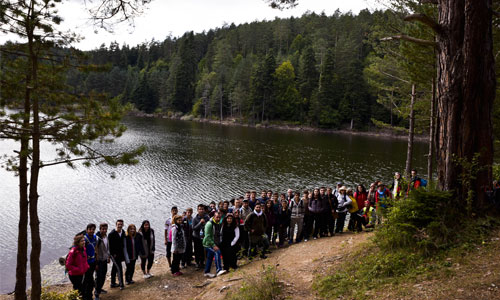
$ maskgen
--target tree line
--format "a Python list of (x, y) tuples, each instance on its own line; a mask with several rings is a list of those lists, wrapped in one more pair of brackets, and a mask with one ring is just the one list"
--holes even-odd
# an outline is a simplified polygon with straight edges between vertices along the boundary
[[(68, 75), (68, 81), (75, 91), (85, 93), (94, 90), (117, 97), (124, 103), (133, 103), (136, 108), (147, 113), (159, 112), (190, 113), (197, 117), (215, 119), (235, 118), (252, 123), (280, 121), (321, 127), (334, 128), (346, 127), (366, 130), (372, 118), (389, 124), (391, 111), (379, 103), (364, 74), (368, 58), (373, 51), (372, 38), (377, 19), (383, 18), (384, 12), (363, 10), (358, 14), (336, 12), (330, 16), (308, 12), (299, 18), (279, 19), (248, 23), (237, 26), (233, 24), (198, 34), (189, 31), (179, 38), (169, 36), (163, 41), (154, 40), (135, 46), (123, 45), (113, 42), (87, 53), (92, 64), (108, 64), (108, 72), (85, 73), (74, 70)], [(406, 119), (394, 114), (393, 125), (406, 126)]]

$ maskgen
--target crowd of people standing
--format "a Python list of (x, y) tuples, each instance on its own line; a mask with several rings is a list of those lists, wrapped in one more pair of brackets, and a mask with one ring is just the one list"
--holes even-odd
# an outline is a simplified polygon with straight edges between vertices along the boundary
[[(256, 191), (248, 191), (240, 197), (218, 203), (212, 202), (208, 205), (198, 204), (195, 216), (192, 208), (188, 208), (180, 215), (177, 206), (171, 207), (171, 215), (166, 221), (164, 227), (164, 241), (166, 248), (166, 258), (173, 276), (184, 275), (180, 270), (194, 265), (195, 270), (203, 270), (204, 276), (212, 278), (238, 268), (238, 259), (246, 258), (251, 260), (258, 256), (263, 259), (267, 258), (266, 254), (270, 253), (270, 246), (278, 247), (343, 233), (348, 219), (347, 229), (351, 231), (360, 231), (380, 225), (385, 210), (390, 204), (390, 200), (404, 197), (413, 189), (417, 189), (426, 184), (425, 180), (419, 178), (413, 169), (411, 178), (407, 183), (399, 173), (395, 174), (393, 182), (388, 186), (379, 181), (370, 184), (368, 191), (361, 183), (353, 190), (338, 182), (335, 188), (320, 187), (300, 192), (290, 189), (282, 194), (268, 190), (263, 190), (258, 198)], [(73, 244), (65, 260), (65, 265), (74, 288), (79, 291), (83, 300), (99, 299), (101, 295), (108, 293), (103, 288), (108, 268), (108, 263), (112, 263), (110, 287), (124, 289), (125, 285), (134, 284), (135, 263), (140, 259), (141, 270), (145, 279), (152, 277), (151, 270), (154, 260), (155, 248), (155, 233), (148, 220), (144, 220), (138, 231), (133, 223), (124, 228), (124, 221), (120, 219), (115, 222), (116, 227), (108, 234), (108, 224), (102, 222), (96, 234), (96, 224), (88, 224), (86, 230), (76, 235)], [(215, 264), (215, 273), (210, 271)]]

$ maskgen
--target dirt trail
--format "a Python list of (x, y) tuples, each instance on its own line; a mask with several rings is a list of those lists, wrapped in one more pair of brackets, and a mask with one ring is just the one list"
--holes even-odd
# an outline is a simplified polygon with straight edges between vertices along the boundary
[[(152, 268), (152, 272), (155, 276), (146, 280), (142, 278), (142, 272), (137, 268), (134, 276), (135, 284), (127, 286), (123, 291), (109, 288), (109, 278), (107, 279), (104, 287), (109, 293), (101, 296), (102, 300), (139, 299), (146, 300), (183, 299), (223, 299), (227, 291), (218, 292), (223, 286), (230, 286), (228, 290), (235, 291), (239, 288), (246, 277), (262, 272), (262, 266), (272, 265), (277, 267), (279, 279), (284, 283), (284, 294), (291, 299), (314, 299), (311, 287), (313, 278), (319, 274), (324, 274), (326, 269), (333, 264), (341, 261), (342, 257), (368, 238), (372, 234), (368, 233), (355, 234), (345, 233), (337, 236), (311, 240), (279, 249), (274, 249), (267, 259), (255, 259), (250, 263), (245, 260), (239, 261), (240, 269), (213, 279), (208, 279), (203, 276), (203, 271), (196, 271), (191, 267), (182, 270), (183, 276), (173, 277), (170, 273), (166, 260), (163, 256)], [(62, 292), (71, 290), (71, 284), (48, 287), (50, 290)], [(13, 296), (0, 295), (0, 300), (13, 299)], [(244, 278), (236, 281), (227, 281), (236, 278)]]
[(222, 299), (226, 292), (219, 292), (222, 287), (230, 285), (230, 289), (234, 291), (241, 285), (241, 281), (227, 282), (229, 278), (244, 278), (262, 271), (262, 266), (272, 265), (277, 267), (279, 280), (283, 282), (284, 286), (284, 295), (289, 299), (315, 299), (314, 294), (311, 288), (312, 283), (315, 276), (325, 274), (326, 270), (336, 263), (340, 262), (345, 255), (349, 253), (368, 238), (371, 234), (367, 233), (355, 234), (346, 233), (332, 237), (322, 238), (293, 245), (286, 248), (277, 250), (270, 254), (268, 258), (264, 260), (259, 259), (245, 266), (234, 272), (214, 281), (202, 292), (194, 299)]

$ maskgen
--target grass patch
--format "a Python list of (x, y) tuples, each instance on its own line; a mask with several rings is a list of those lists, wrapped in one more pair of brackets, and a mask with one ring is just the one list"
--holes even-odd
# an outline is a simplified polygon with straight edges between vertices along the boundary
[(245, 281), (239, 289), (235, 292), (229, 291), (224, 299), (231, 300), (273, 300), (282, 298), (282, 285), (279, 281), (276, 268), (272, 266), (265, 267), (263, 264), (262, 271), (256, 275), (246, 278)]
[(359, 299), (367, 299), (373, 297), (374, 293), (382, 292), (386, 289), (403, 289), (402, 285), (421, 280), (427, 280), (439, 277), (450, 277), (454, 275), (453, 262), (459, 261), (468, 253), (476, 249), (478, 245), (483, 245), (493, 229), (498, 228), (499, 219), (491, 217), (471, 218), (464, 212), (454, 207), (451, 194), (430, 189), (414, 192), (410, 198), (394, 202), (392, 208), (388, 210), (386, 221), (382, 227), (377, 229), (371, 242), (366, 244), (356, 251), (350, 254), (344, 263), (331, 270), (327, 276), (317, 278), (313, 286), (320, 296), (328, 299), (341, 297)]

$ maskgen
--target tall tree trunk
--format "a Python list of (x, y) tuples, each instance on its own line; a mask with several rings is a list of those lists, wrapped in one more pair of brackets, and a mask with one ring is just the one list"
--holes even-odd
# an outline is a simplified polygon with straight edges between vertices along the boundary
[[(38, 207), (38, 181), (40, 165), (40, 136), (39, 113), (39, 104), (37, 95), (32, 95), (33, 124), (32, 133), (32, 162), (30, 172), (31, 173), (29, 191), (29, 215), (31, 234), (31, 249), (30, 260), (31, 282), (32, 286), (30, 300), (40, 300), (41, 296), (41, 282), (40, 263), (41, 243), (39, 226)], [(37, 73), (38, 69), (38, 58), (34, 48), (34, 32), (30, 30), (28, 34), (28, 45), (31, 64), (31, 68), (32, 84), (31, 88), (36, 91), (38, 83)], [(31, 0), (31, 10), (34, 11), (35, 1)], [(35, 22), (33, 13), (33, 18), (32, 22)]]
[(415, 91), (415, 84), (412, 84), (412, 90), (410, 106), (410, 113), (409, 120), (410, 118), (409, 131), (408, 137), (407, 156), (405, 172), (405, 175), (408, 179), (410, 174), (412, 166), (413, 147), (414, 133), (414, 110), (415, 96), (416, 98)]
[(431, 103), (430, 118), (429, 141), (429, 149), (428, 158), (427, 171), (427, 175), (429, 182), (432, 181), (433, 166), (434, 154), (434, 149), (435, 127), (435, 114), (436, 92), (436, 81), (435, 77), (433, 77), (432, 84), (432, 92)]
[(220, 123), (222, 122), (223, 118), (223, 89), (221, 85), (220, 90)]
[(393, 125), (393, 104), (394, 106), (393, 101), (393, 97), (394, 91), (391, 91), (390, 106), (390, 124), (392, 129)]
[(28, 247), (28, 214), (29, 210), (28, 193), (28, 178), (27, 174), (28, 170), (27, 166), (28, 162), (30, 135), (29, 137), (31, 108), (30, 104), (31, 96), (31, 89), (26, 87), (31, 85), (32, 79), (31, 72), (26, 77), (26, 86), (24, 104), (24, 112), (22, 129), (24, 129), (24, 133), (21, 138), (21, 144), (19, 158), (19, 185), (20, 201), (19, 199), (20, 214), (18, 228), (18, 243), (16, 269), (15, 300), (23, 300), (27, 299), (26, 290)]
[(491, 184), (491, 167), (493, 160), (493, 143), (491, 114), (496, 85), (492, 41), (492, 13), (491, 0), (439, 0), (439, 22), (441, 33), (437, 36), (438, 46), (437, 119), (438, 142), (437, 147), (437, 168), (439, 188), (456, 192), (454, 199), (463, 205), (467, 192), (460, 180), (460, 175), (464, 171), (461, 166), (456, 163), (456, 158), (465, 159), (471, 161), (476, 153), (480, 154), (476, 178), (469, 184), (477, 197), (475, 207), (480, 209), (485, 206), (486, 200), (484, 189)]

